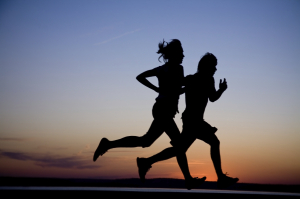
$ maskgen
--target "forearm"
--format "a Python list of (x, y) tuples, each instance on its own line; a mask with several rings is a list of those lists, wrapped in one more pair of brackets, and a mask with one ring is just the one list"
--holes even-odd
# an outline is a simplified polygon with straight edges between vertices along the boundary
[(157, 92), (158, 92), (159, 89), (145, 78), (139, 77), (139, 75), (136, 79), (142, 84), (147, 87)]
[(217, 101), (221, 96), (225, 90), (223, 89), (219, 89), (219, 90), (215, 92), (213, 96), (210, 97), (210, 101), (213, 102)]

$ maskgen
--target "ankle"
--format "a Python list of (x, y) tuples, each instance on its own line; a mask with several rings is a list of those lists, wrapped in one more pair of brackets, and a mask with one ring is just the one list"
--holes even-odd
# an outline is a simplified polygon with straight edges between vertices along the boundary
[(186, 175), (184, 176), (185, 180), (192, 180), (194, 178), (190, 175)]
[(147, 158), (145, 158), (145, 164), (149, 166), (150, 168), (152, 166), (153, 162), (152, 162)]
[(223, 173), (218, 173), (218, 175), (217, 173), (218, 179), (226, 177), (227, 176)]
[(150, 166), (152, 166), (153, 163), (154, 165), (155, 161), (156, 160), (154, 160), (150, 157), (148, 158), (142, 158), (144, 159), (144, 163)]

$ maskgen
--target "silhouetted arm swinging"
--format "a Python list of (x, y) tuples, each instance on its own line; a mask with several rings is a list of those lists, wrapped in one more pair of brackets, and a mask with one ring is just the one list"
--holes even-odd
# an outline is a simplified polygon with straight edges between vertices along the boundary
[(225, 77), (223, 83), (221, 79), (220, 78), (219, 89), (220, 90), (216, 91), (214, 85), (213, 86), (213, 90), (210, 95), (209, 98), (210, 101), (213, 102), (217, 101), (221, 96), (223, 92), (227, 89), (227, 83)]
[[(183, 77), (182, 86), (184, 87), (181, 87), (179, 91), (179, 95), (181, 95), (186, 92), (185, 91), (186, 89), (185, 88), (187, 79), (186, 81), (186, 77)], [(183, 74), (183, 69), (182, 71), (182, 76)]]
[(158, 87), (154, 85), (145, 78), (149, 77), (156, 76), (156, 72), (153, 70), (149, 70), (147, 71), (146, 71), (138, 75), (136, 78), (140, 83), (153, 90), (157, 92), (158, 93), (159, 93), (159, 89)]

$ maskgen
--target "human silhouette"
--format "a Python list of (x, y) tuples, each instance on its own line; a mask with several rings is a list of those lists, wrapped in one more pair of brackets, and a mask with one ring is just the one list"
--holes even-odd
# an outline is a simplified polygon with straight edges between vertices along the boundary
[(214, 78), (213, 76), (216, 71), (217, 59), (212, 53), (206, 53), (200, 60), (198, 66), (198, 71), (193, 75), (189, 75), (184, 79), (185, 86), (186, 108), (182, 115), (183, 125), (183, 129), (181, 134), (178, 139), (171, 141), (173, 147), (168, 148), (153, 156), (148, 158), (138, 158), (139, 160), (138, 169), (142, 171), (140, 177), (144, 179), (148, 170), (146, 169), (156, 162), (168, 159), (180, 154), (185, 153), (195, 140), (199, 139), (205, 142), (211, 146), (210, 154), (218, 179), (217, 183), (219, 188), (225, 188), (235, 183), (240, 179), (236, 178), (232, 178), (223, 173), (221, 165), (220, 148), (220, 142), (215, 134), (217, 128), (213, 127), (204, 120), (204, 112), (208, 102), (208, 98), (212, 102), (216, 102), (227, 88), (227, 84), (226, 79), (220, 80), (218, 92), (216, 90), (214, 84)]
[[(183, 92), (182, 88), (184, 77), (183, 68), (181, 64), (184, 57), (183, 50), (180, 40), (174, 39), (169, 43), (164, 41), (159, 43), (159, 49), (157, 53), (160, 54), (159, 60), (162, 56), (165, 63), (166, 64), (144, 72), (137, 76), (138, 81), (147, 87), (157, 92), (158, 96), (152, 110), (152, 114), (154, 119), (147, 133), (140, 137), (138, 136), (129, 136), (116, 140), (110, 141), (106, 138), (102, 138), (94, 154), (93, 160), (96, 161), (98, 157), (110, 149), (122, 147), (148, 147), (165, 132), (170, 137), (171, 141), (177, 140), (180, 135), (180, 132), (173, 118), (174, 118), (178, 110), (178, 103), (179, 97)], [(186, 185), (188, 188), (192, 188), (202, 184), (205, 179), (192, 178), (189, 172), (185, 153), (177, 154), (177, 160), (186, 180)], [(159, 88), (148, 81), (146, 78), (156, 76), (158, 79)], [(141, 170), (140, 172), (145, 173), (151, 166), (144, 165), (143, 167), (146, 171)], [(145, 180), (140, 173), (139, 174), (143, 182)], [(138, 166), (140, 163), (139, 159), (137, 159)]]

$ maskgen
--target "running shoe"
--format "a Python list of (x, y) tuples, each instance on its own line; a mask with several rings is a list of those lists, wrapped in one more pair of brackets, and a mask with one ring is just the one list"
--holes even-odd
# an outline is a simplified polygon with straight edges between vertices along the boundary
[(143, 183), (145, 182), (145, 178), (146, 174), (151, 167), (151, 165), (146, 164), (145, 158), (137, 158), (137, 161), (138, 171), (140, 179)]
[(93, 161), (96, 161), (97, 159), (100, 155), (102, 156), (108, 149), (108, 144), (109, 140), (106, 138), (102, 138), (95, 152), (93, 157)]

